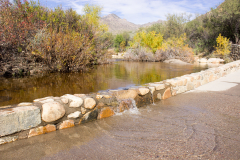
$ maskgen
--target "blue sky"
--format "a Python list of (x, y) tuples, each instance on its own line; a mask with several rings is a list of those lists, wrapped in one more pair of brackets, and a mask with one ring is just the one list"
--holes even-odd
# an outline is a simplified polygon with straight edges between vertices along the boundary
[(159, 20), (165, 20), (168, 13), (172, 14), (173, 13), (183, 13), (183, 12), (195, 14), (196, 13), (203, 14), (209, 11), (211, 7), (215, 7), (225, 0), (63, 0), (65, 1), (57, 0), (40, 0), (41, 5), (48, 6), (46, 7), (53, 8), (62, 5), (63, 8), (72, 8), (80, 14), (82, 14), (83, 5), (88, 4), (99, 5), (103, 8), (102, 12), (102, 16), (112, 13), (114, 13), (120, 17), (125, 19), (136, 24), (142, 24)]

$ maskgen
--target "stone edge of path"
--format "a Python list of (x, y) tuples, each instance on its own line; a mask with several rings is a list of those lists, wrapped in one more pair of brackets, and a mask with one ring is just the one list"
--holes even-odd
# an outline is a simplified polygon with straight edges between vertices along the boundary
[(240, 60), (239, 60), (221, 66), (216, 68), (212, 68), (196, 73), (194, 73), (158, 82), (150, 83), (125, 90), (110, 90), (106, 92), (101, 92), (89, 94), (75, 94), (73, 95), (67, 94), (60, 97), (47, 97), (33, 100), (33, 102), (25, 102), (14, 105), (3, 107), (5, 106), (0, 107), (0, 144), (4, 144), (21, 139), (28, 138), (62, 129), (68, 128), (94, 120), (106, 118), (115, 115), (115, 113), (122, 112), (136, 106), (136, 107), (140, 107), (160, 101), (194, 89), (227, 75), (240, 69)]

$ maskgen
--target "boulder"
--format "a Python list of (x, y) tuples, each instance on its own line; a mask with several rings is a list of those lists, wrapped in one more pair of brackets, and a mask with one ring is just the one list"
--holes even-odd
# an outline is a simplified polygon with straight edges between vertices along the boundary
[(103, 95), (96, 95), (96, 99), (98, 99), (98, 100), (103, 98)]
[(67, 128), (74, 127), (74, 121), (72, 120), (67, 120), (63, 121), (59, 126), (59, 129), (66, 129)]
[(22, 107), (10, 108), (8, 109), (0, 110), (0, 136), (3, 136), (11, 134), (22, 130), (26, 130), (31, 128), (34, 127), (38, 126), (41, 122), (40, 110), (38, 107), (34, 106), (26, 106)]
[(96, 101), (92, 98), (86, 98), (84, 101), (84, 107), (87, 109), (93, 109), (96, 105)]
[(209, 61), (205, 58), (202, 58), (197, 61), (200, 63), (207, 63)]
[(75, 94), (73, 95), (81, 98), (86, 97), (86, 95), (84, 94)]
[(147, 88), (139, 88), (140, 95), (144, 96), (144, 95), (148, 94), (150, 90)]
[(115, 114), (111, 107), (104, 107), (101, 111), (98, 116), (98, 120), (99, 119), (110, 117), (114, 115)]
[(135, 99), (138, 94), (136, 90), (130, 89), (128, 90), (124, 90), (114, 91), (114, 96), (116, 96), (118, 100), (127, 99), (131, 98), (134, 99)]
[(53, 122), (61, 118), (65, 115), (65, 110), (63, 105), (58, 102), (49, 102), (42, 105), (42, 120), (46, 122)]
[(67, 99), (71, 100), (69, 106), (69, 107), (76, 108), (80, 107), (83, 103), (83, 99), (79, 97), (72, 95), (70, 95), (68, 94), (61, 97), (65, 98), (69, 98)]
[(61, 98), (61, 101), (65, 104), (66, 104), (70, 101), (66, 98)]
[(4, 137), (0, 138), (0, 145), (12, 142), (16, 141), (18, 138), (17, 136), (12, 136), (8, 137)]
[(43, 103), (54, 102), (54, 99), (50, 98), (47, 98), (47, 99), (39, 101), (39, 102), (45, 104)]
[(71, 118), (79, 118), (81, 114), (81, 112), (80, 111), (76, 111), (76, 112), (70, 114), (66, 117), (70, 119)]
[(98, 116), (98, 110), (96, 109), (92, 111), (85, 114), (82, 118), (79, 123), (82, 124), (80, 123), (84, 123), (94, 120), (96, 120)]
[(165, 85), (162, 83), (150, 83), (149, 86), (151, 87), (155, 87), (155, 88), (157, 91), (165, 88)]
[(166, 63), (175, 64), (183, 65), (187, 65), (191, 64), (178, 59), (169, 59), (162, 62)]
[(32, 129), (30, 129), (28, 136), (28, 138), (39, 135), (52, 132), (55, 131), (56, 131), (56, 126), (52, 124), (48, 124), (47, 126), (42, 126)]
[(51, 132), (56, 131), (56, 126), (52, 124), (47, 124), (49, 125), (45, 126), (46, 133), (50, 133)]
[(29, 102), (23, 102), (21, 103), (20, 103), (16, 106), (32, 106), (33, 104)]
[(47, 133), (46, 132), (43, 126), (40, 126), (40, 127), (32, 129), (30, 129), (29, 133), (28, 138), (39, 135), (43, 134)]
[(167, 88), (164, 93), (162, 98), (163, 100), (171, 97), (172, 96), (170, 88)]
[(208, 63), (212, 63), (217, 64), (223, 62), (224, 62), (224, 60), (219, 58), (210, 58), (209, 60), (208, 58)]

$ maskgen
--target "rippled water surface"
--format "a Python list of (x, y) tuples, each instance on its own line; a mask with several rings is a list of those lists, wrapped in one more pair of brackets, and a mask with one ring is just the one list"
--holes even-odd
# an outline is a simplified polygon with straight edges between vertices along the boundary
[(5, 78), (0, 79), (0, 106), (15, 104), (22, 102), (30, 102), (35, 99), (50, 96), (61, 96), (65, 94), (79, 94), (83, 93), (85, 94), (102, 90), (115, 89), (123, 87), (128, 87), (136, 85), (140, 85), (151, 82), (156, 82), (175, 77), (200, 71), (207, 68), (206, 64), (205, 66), (194, 65), (173, 65), (164, 63), (156, 62), (131, 62), (119, 61), (112, 64), (97, 66), (87, 73), (53, 73), (40, 76), (35, 76), (22, 78), (18, 79), (14, 78), (5, 79)]

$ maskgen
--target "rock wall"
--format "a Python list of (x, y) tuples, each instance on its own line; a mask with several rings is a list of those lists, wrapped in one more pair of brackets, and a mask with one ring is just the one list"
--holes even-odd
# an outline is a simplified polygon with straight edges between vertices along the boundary
[(90, 94), (77, 94), (73, 95), (67, 94), (60, 97), (47, 97), (34, 100), (32, 103), (26, 102), (11, 106), (0, 107), (0, 144), (3, 144), (15, 141), (19, 139), (28, 138), (66, 128), (73, 127), (87, 122), (112, 116), (116, 113), (122, 112), (134, 107), (140, 107), (160, 101), (196, 88), (226, 75), (240, 69), (240, 61), (236, 61), (216, 68), (212, 68), (207, 70), (159, 82), (151, 83), (136, 87), (130, 88), (126, 90), (111, 90), (107, 92), (102, 92)]
[(235, 60), (239, 60), (240, 58), (240, 45), (234, 44), (232, 44), (231, 49), (231, 57)]

